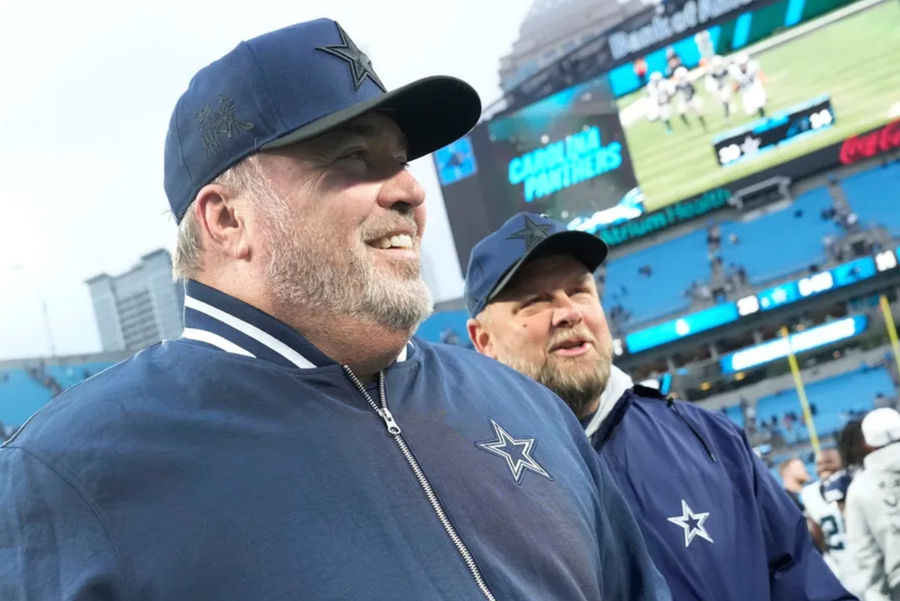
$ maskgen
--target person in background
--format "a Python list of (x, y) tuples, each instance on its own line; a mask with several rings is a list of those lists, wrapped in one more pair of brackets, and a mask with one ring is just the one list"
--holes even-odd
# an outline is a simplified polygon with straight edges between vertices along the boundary
[(800, 497), (810, 524), (810, 531), (827, 564), (849, 590), (853, 590), (852, 569), (848, 567), (849, 562), (846, 548), (846, 532), (843, 511), (845, 497), (850, 478), (842, 467), (840, 454), (836, 448), (821, 449), (816, 461), (817, 481), (803, 487)]
[(863, 469), (863, 464), (865, 456), (869, 453), (869, 449), (866, 445), (862, 430), (862, 419), (855, 419), (848, 422), (841, 431), (838, 436), (838, 450), (841, 457), (841, 461), (843, 468), (851, 479), (854, 477), (857, 472)]
[(848, 553), (856, 570), (865, 601), (883, 600), (900, 601), (900, 443), (900, 413), (890, 407), (872, 410), (862, 421), (861, 428), (869, 452), (864, 459), (864, 469), (856, 474), (847, 491), (846, 514)]
[(581, 231), (568, 231), (564, 225), (543, 215), (519, 213), (473, 247), (466, 276), (466, 303), (469, 311), (468, 332), (478, 352), (496, 359), (547, 386), (561, 397), (582, 423), (599, 457), (610, 467), (616, 481), (635, 512), (653, 558), (678, 601), (831, 601), (852, 599), (824, 563), (809, 537), (805, 519), (752, 450), (743, 432), (724, 415), (664, 396), (658, 390), (641, 386), (628, 387), (628, 378), (612, 365), (612, 341), (593, 275), (608, 253), (602, 239)]
[(804, 509), (800, 494), (803, 488), (811, 479), (805, 465), (801, 459), (795, 457), (783, 461), (779, 466), (778, 470), (782, 480), (783, 487), (792, 500), (796, 503), (802, 512)]

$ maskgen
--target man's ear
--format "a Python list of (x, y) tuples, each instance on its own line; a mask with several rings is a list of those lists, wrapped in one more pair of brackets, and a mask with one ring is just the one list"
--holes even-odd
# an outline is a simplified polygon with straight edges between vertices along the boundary
[(193, 205), (197, 220), (210, 244), (218, 253), (234, 259), (244, 259), (249, 255), (250, 247), (246, 216), (246, 203), (239, 201), (232, 191), (218, 183), (210, 183), (199, 190)]
[(484, 321), (476, 318), (469, 318), (466, 325), (469, 337), (475, 348), (478, 352), (492, 358), (496, 358), (494, 351), (493, 339), (490, 333), (486, 327)]

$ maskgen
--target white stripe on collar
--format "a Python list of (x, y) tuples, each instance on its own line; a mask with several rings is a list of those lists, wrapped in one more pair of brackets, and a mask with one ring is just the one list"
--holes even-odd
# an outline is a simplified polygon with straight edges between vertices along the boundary
[(185, 306), (205, 314), (224, 323), (263, 344), (289, 361), (299, 368), (303, 369), (314, 368), (314, 364), (287, 345), (259, 328), (217, 308), (204, 302), (189, 296), (185, 296)]
[(236, 344), (228, 340), (217, 334), (203, 330), (192, 328), (183, 328), (182, 337), (207, 343), (227, 352), (246, 356), (256, 358), (253, 354)]

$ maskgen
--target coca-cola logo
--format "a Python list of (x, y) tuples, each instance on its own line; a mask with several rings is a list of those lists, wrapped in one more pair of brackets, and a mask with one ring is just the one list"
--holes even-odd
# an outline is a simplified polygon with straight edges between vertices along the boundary
[(840, 150), (840, 163), (845, 164), (850, 164), (889, 150), (900, 147), (900, 121), (895, 121), (879, 129), (869, 133), (848, 138), (843, 143)]

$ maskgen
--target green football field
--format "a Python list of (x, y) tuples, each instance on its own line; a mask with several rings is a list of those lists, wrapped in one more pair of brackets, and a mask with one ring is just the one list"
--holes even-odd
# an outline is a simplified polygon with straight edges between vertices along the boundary
[[(725, 119), (721, 103), (707, 92), (702, 78), (696, 82), (698, 93), (703, 97), (707, 131), (703, 131), (691, 114), (692, 128), (687, 129), (678, 116), (673, 102), (672, 132), (667, 134), (662, 123), (639, 118), (624, 129), (638, 181), (644, 193), (647, 210), (652, 210), (770, 167), (882, 124), (889, 118), (889, 111), (900, 108), (900, 4), (891, 0), (831, 24), (750, 57), (759, 61), (768, 97), (767, 115), (821, 95), (830, 95), (836, 119), (832, 127), (802, 140), (790, 143), (728, 167), (718, 166), (711, 140), (720, 133), (750, 122), (755, 118), (744, 113), (739, 94), (733, 96), (735, 110), (730, 121)], [(645, 96), (643, 89), (620, 99), (621, 110)]]

